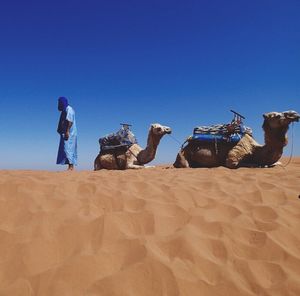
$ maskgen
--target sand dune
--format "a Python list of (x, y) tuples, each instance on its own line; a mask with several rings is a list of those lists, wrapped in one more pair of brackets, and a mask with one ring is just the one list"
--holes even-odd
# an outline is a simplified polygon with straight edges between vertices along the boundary
[(257, 169), (242, 168), (237, 170), (223, 168), (207, 169), (176, 169), (161, 167), (135, 171), (59, 172), (17, 171), (0, 171), (0, 295), (19, 296), (35, 295), (50, 296), (105, 296), (122, 295), (126, 296), (233, 295), (300, 295), (300, 179), (300, 159), (296, 158), (287, 168)]

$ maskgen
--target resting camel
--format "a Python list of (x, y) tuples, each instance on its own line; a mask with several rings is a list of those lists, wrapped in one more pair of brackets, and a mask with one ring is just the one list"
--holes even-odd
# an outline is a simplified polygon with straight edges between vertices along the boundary
[(137, 169), (144, 168), (144, 165), (152, 161), (155, 157), (158, 146), (162, 137), (167, 134), (171, 134), (171, 127), (163, 126), (159, 124), (151, 124), (148, 135), (147, 146), (144, 150), (138, 144), (134, 144), (125, 150), (120, 149), (114, 152), (110, 151), (100, 151), (94, 162), (94, 170), (107, 169), (111, 170), (130, 169)]
[(287, 133), (290, 123), (297, 121), (299, 121), (300, 115), (294, 111), (288, 111), (284, 112), (272, 112), (263, 114), (264, 120), (262, 127), (265, 133), (265, 145), (260, 145), (249, 135), (246, 133), (238, 143), (232, 143), (220, 142), (222, 143), (189, 141), (187, 145), (181, 149), (177, 156), (174, 167), (178, 168), (199, 167), (208, 167), (225, 166), (229, 168), (236, 168), (242, 166), (270, 166), (276, 163), (282, 155), (283, 149), (287, 144)]

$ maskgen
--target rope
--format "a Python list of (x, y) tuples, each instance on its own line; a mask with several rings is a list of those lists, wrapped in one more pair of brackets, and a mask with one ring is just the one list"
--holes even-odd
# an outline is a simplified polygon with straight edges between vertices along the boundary
[(294, 142), (294, 122), (292, 122), (292, 129), (291, 133), (292, 133), (291, 137), (292, 135), (291, 140), (291, 150), (290, 155), (288, 161), (285, 165), (281, 165), (281, 167), (285, 168), (289, 165), (291, 161), (293, 156)]
[(131, 151), (130, 146), (128, 149), (131, 154), (137, 159), (137, 155)]
[(176, 142), (180, 145), (181, 145), (181, 142), (173, 136), (170, 134), (167, 135), (170, 137)]
[(218, 154), (218, 148), (217, 144), (217, 140), (215, 137), (215, 150), (217, 156)]

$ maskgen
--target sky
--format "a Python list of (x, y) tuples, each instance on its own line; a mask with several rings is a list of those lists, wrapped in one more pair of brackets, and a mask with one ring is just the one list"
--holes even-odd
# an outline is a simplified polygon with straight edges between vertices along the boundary
[[(66, 96), (75, 110), (78, 130), (79, 170), (92, 169), (94, 159), (99, 151), (98, 138), (119, 129), (119, 122), (130, 122), (141, 147), (145, 146), (150, 123), (159, 123), (172, 127), (174, 138), (182, 143), (195, 126), (229, 122), (232, 116), (229, 110), (234, 109), (246, 117), (245, 124), (252, 127), (255, 139), (263, 144), (262, 114), (271, 111), (300, 110), (300, 0), (279, 0), (182, 0), (128, 0), (16, 1), (1, 1), (0, 16), (0, 143), (0, 169), (25, 169), (58, 170), (66, 169), (55, 164), (59, 138), (56, 129), (59, 116), (57, 109), (57, 97)], [(174, 162), (180, 146), (173, 138), (166, 135), (161, 141), (154, 164)], [(294, 150), (292, 155), (300, 155), (300, 123), (296, 123), (289, 133), (290, 143), (285, 150), (287, 157), (291, 152), (291, 140), (293, 135)]]

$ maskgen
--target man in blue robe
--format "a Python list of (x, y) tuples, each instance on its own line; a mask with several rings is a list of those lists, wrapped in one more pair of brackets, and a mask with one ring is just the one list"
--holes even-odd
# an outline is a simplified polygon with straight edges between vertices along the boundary
[(57, 131), (60, 135), (60, 141), (57, 158), (57, 164), (64, 165), (68, 164), (68, 170), (73, 170), (75, 165), (77, 165), (77, 132), (75, 116), (75, 112), (73, 108), (68, 104), (68, 100), (64, 97), (59, 97), (58, 102), (58, 109), (61, 113), (60, 117)]

